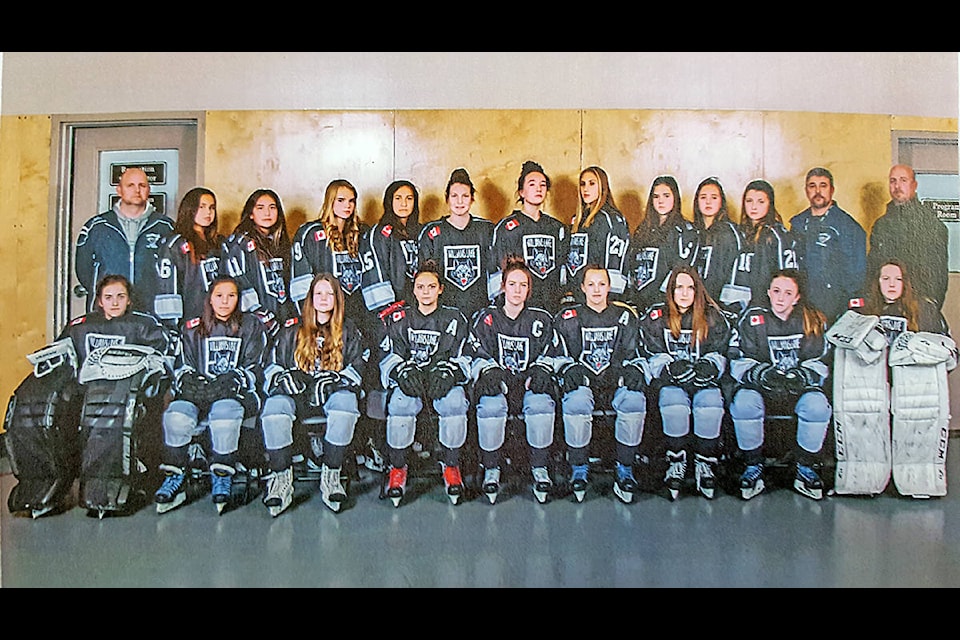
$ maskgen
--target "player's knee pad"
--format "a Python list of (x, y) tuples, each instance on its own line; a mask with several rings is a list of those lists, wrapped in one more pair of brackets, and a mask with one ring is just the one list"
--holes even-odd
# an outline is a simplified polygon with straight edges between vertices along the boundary
[(346, 390), (338, 390), (329, 397), (324, 405), (324, 412), (329, 416), (331, 412), (351, 413), (355, 416), (354, 423), (359, 416), (358, 400), (356, 393)]
[(545, 449), (553, 444), (555, 418), (555, 414), (542, 414), (525, 415), (525, 424), (527, 441), (530, 446), (535, 449)]
[(581, 386), (576, 389), (564, 395), (562, 402), (562, 408), (564, 415), (591, 415), (594, 409), (594, 397), (592, 391), (589, 387)]
[(506, 403), (504, 399), (503, 414), (486, 417), (481, 417), (479, 406), (478, 409), (477, 426), (478, 430), (478, 442), (481, 449), (485, 451), (495, 451), (500, 449), (504, 445), (507, 418), (506, 413)]
[(545, 414), (555, 415), (555, 401), (549, 394), (538, 394), (528, 391), (524, 393), (523, 402), (523, 412), (525, 416)]
[[(326, 430), (324, 438), (329, 444), (337, 446), (349, 446), (353, 440), (356, 426), (359, 416), (359, 412), (339, 410), (329, 410), (326, 412), (327, 418)], [(354, 407), (356, 403), (354, 399)]]
[(697, 436), (707, 439), (719, 438), (724, 411), (722, 394), (719, 388), (708, 388), (699, 390), (693, 395), (692, 410), (694, 426), (694, 432)]
[(390, 395), (387, 411), (387, 420), (391, 417), (406, 417), (417, 416), (423, 408), (423, 401), (418, 397), (412, 397), (405, 394), (398, 388), (395, 388)]
[(800, 447), (811, 453), (816, 453), (821, 450), (826, 434), (832, 412), (833, 411), (824, 393), (817, 391), (804, 393), (797, 402), (795, 410), (798, 418), (797, 423), (797, 442)]
[(582, 448), (588, 446), (592, 437), (592, 426), (593, 418), (592, 414), (584, 415), (577, 415), (563, 414), (564, 433), (565, 441), (568, 446), (574, 448)]
[(455, 417), (466, 416), (469, 405), (463, 386), (456, 385), (444, 397), (433, 400), (433, 406), (439, 417), (443, 418), (447, 416)]
[(241, 424), (243, 420), (244, 410), (240, 403), (232, 399), (221, 399), (212, 404), (208, 418), (212, 449), (214, 453), (224, 455), (236, 452), (239, 447), (239, 443)]
[(162, 423), (164, 443), (168, 446), (176, 448), (188, 445), (197, 430), (198, 422), (198, 410), (196, 406), (189, 402), (181, 400), (173, 400), (164, 413), (162, 419)]
[(460, 415), (439, 416), (438, 421), (438, 439), (443, 446), (452, 449), (457, 449), (463, 446), (465, 442), (467, 433), (467, 417), (465, 413)]
[(481, 396), (477, 403), (477, 416), (478, 420), (496, 418), (505, 420), (508, 414), (508, 405), (506, 397), (502, 394), (493, 396)]
[(645, 414), (647, 409), (646, 397), (645, 393), (628, 389), (624, 387), (618, 387), (613, 396), (611, 404), (612, 408), (619, 413)]
[(615, 440), (620, 443), (627, 446), (638, 446), (642, 439), (646, 413), (645, 412), (635, 413), (618, 411), (615, 420)]
[(369, 418), (382, 421), (386, 420), (387, 414), (387, 391), (380, 389), (375, 389), (368, 391), (366, 398), (366, 414)]
[(670, 437), (681, 437), (689, 434), (690, 426), (691, 403), (689, 397), (683, 389), (675, 386), (666, 386), (661, 389), (659, 396), (659, 407), (661, 415), (663, 433)]
[(730, 413), (733, 421), (758, 420), (763, 420), (765, 415), (765, 404), (762, 396), (757, 390), (743, 388), (737, 391), (730, 405)]
[(293, 425), (294, 419), (293, 400), (287, 396), (280, 395), (268, 398), (261, 414), (261, 425), (265, 449), (270, 450), (277, 450), (293, 444)]
[(415, 437), (416, 425), (416, 416), (388, 415), (386, 421), (386, 439), (389, 446), (395, 449), (404, 449), (412, 445)]

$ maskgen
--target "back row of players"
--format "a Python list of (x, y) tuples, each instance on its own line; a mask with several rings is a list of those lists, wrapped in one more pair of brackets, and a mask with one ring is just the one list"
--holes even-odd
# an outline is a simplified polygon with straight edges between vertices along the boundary
[[(466, 438), (469, 395), (475, 405), (485, 492), (493, 503), (499, 490), (500, 454), (508, 414), (524, 414), (535, 495), (545, 501), (552, 488), (546, 457), (552, 443), (556, 399), (560, 399), (572, 488), (579, 500), (585, 493), (594, 406), (616, 409), (617, 497), (629, 503), (636, 488), (632, 467), (646, 416), (646, 391), (656, 391), (668, 450), (667, 486), (676, 498), (686, 472), (688, 448), (694, 459), (698, 492), (712, 498), (724, 400), (720, 382), (729, 371), (737, 389), (728, 406), (747, 465), (741, 484), (745, 499), (761, 491), (764, 396), (773, 393), (794, 405), (799, 419), (796, 488), (810, 497), (822, 497), (822, 483), (812, 468), (830, 421), (830, 403), (821, 389), (828, 374), (824, 328), (862, 284), (854, 278), (842, 289), (843, 301), (827, 315), (810, 301), (797, 265), (797, 245), (778, 219), (769, 183), (754, 180), (744, 192), (742, 225), (728, 221), (721, 184), (709, 178), (696, 190), (694, 226), (681, 217), (679, 191), (672, 177), (657, 178), (651, 190), (647, 215), (632, 238), (614, 204), (604, 170), (593, 166), (580, 174), (582, 207), (569, 229), (540, 210), (551, 183), (540, 165), (526, 161), (518, 181), (519, 209), (495, 225), (471, 213), (475, 190), (465, 169), (453, 171), (445, 193), (451, 214), (420, 228), (417, 190), (408, 181), (393, 182), (385, 193), (383, 218), (368, 231), (356, 220), (356, 189), (342, 179), (329, 184), (319, 220), (304, 224), (289, 243), (280, 197), (268, 189), (251, 193), (236, 231), (223, 243), (216, 235), (216, 197), (207, 189), (193, 189), (182, 201), (174, 234), (159, 245), (153, 313), (183, 333), (172, 402), (164, 417), (166, 481), (155, 497), (162, 511), (182, 503), (186, 444), (205, 415), (212, 431), (229, 424), (229, 434), (214, 438), (214, 501), (222, 503), (235, 467), (235, 429), (244, 415), (259, 412), (271, 471), (265, 501), (274, 516), (291, 504), (292, 421), (314, 411), (327, 416), (321, 491), (324, 502), (336, 511), (347, 496), (339, 478), (345, 448), (353, 441), (360, 396), (367, 397), (367, 416), (385, 418), (389, 473), (388, 495), (399, 505), (406, 483), (406, 456), (424, 400), (431, 401), (439, 416), (445, 487), (454, 503), (463, 492), (457, 458)], [(878, 280), (871, 290), (878, 315), (886, 303), (905, 307), (895, 315), (916, 328), (920, 308), (939, 325), (923, 329), (947, 332), (935, 303), (913, 296), (904, 266), (894, 261), (882, 266), (900, 294), (889, 298)], [(147, 276), (135, 284), (148, 310), (151, 290)], [(92, 245), (90, 224), (80, 240)], [(216, 306), (233, 295), (234, 308)]]

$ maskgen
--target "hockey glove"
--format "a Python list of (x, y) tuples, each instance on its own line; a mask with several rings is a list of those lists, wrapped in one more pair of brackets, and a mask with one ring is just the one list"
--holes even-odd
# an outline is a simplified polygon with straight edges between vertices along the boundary
[(203, 375), (193, 371), (188, 371), (181, 375), (178, 381), (179, 390), (177, 396), (178, 399), (184, 400), (192, 403), (198, 406), (206, 404), (207, 400), (207, 389), (208, 381)]
[(306, 391), (308, 383), (313, 381), (312, 376), (298, 369), (294, 369), (281, 372), (273, 377), (270, 395), (282, 394), (294, 397)]
[(338, 372), (327, 370), (323, 370), (313, 377), (311, 384), (309, 403), (311, 407), (323, 407), (331, 395), (337, 390), (341, 377)]
[(234, 399), (241, 400), (244, 396), (244, 391), (246, 388), (246, 378), (244, 374), (236, 369), (228, 372), (221, 374), (208, 384), (206, 389), (207, 393), (207, 402), (212, 403), (222, 399)]
[(486, 369), (481, 372), (474, 388), (475, 393), (478, 397), (485, 396), (493, 396), (506, 394), (507, 390), (505, 382), (506, 372), (500, 367), (494, 366)]
[(581, 386), (590, 386), (589, 370), (583, 365), (578, 363), (573, 363), (564, 368), (560, 373), (559, 380), (563, 394), (572, 392)]
[(272, 312), (261, 309), (253, 312), (262, 324), (265, 331), (271, 339), (279, 333), (280, 324), (273, 312)]
[(815, 372), (802, 366), (788, 370), (785, 377), (791, 380), (789, 391), (796, 395), (800, 395), (806, 391), (821, 390), (820, 376)]
[(673, 361), (667, 365), (666, 370), (669, 377), (670, 384), (680, 386), (692, 381), (696, 375), (692, 361), (683, 359), (679, 359)]
[(764, 379), (769, 376), (771, 371), (776, 371), (772, 364), (762, 362), (755, 365), (744, 374), (742, 380), (742, 384), (759, 391), (765, 388)]
[(427, 382), (426, 389), (428, 396), (432, 399), (437, 399), (442, 398), (448, 394), (454, 386), (465, 383), (466, 378), (462, 370), (459, 366), (448, 360), (441, 360), (429, 368), (426, 373)]
[(553, 377), (549, 369), (545, 366), (537, 365), (533, 365), (528, 370), (529, 375), (526, 386), (532, 393), (539, 394), (553, 394), (556, 388)]
[(642, 391), (645, 383), (645, 377), (643, 372), (638, 365), (629, 364), (624, 367), (622, 371), (622, 386), (631, 391)]
[(420, 397), (424, 389), (424, 383), (421, 369), (414, 361), (410, 360), (400, 364), (391, 371), (390, 376), (404, 394), (410, 397)]
[(694, 377), (693, 382), (694, 386), (700, 388), (713, 387), (717, 386), (720, 375), (719, 368), (711, 361), (701, 358), (693, 365)]

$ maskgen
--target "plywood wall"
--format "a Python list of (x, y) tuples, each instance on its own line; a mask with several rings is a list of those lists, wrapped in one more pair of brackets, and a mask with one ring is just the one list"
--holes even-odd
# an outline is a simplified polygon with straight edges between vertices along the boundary
[[(541, 163), (554, 184), (543, 209), (567, 222), (578, 204), (577, 181), (581, 168), (595, 163), (607, 169), (616, 200), (633, 227), (641, 220), (651, 181), (660, 174), (675, 175), (681, 188), (684, 214), (691, 218), (693, 192), (702, 178), (716, 175), (724, 186), (733, 216), (738, 218), (743, 185), (760, 176), (775, 186), (777, 208), (787, 220), (807, 206), (802, 187), (806, 170), (822, 164), (835, 173), (837, 201), (868, 229), (889, 200), (886, 185), (892, 150), (892, 130), (957, 131), (957, 119), (793, 112), (670, 110), (451, 110), (357, 111), (208, 111), (204, 141), (204, 184), (218, 194), (222, 231), (233, 230), (247, 194), (260, 187), (274, 188), (283, 200), (290, 232), (318, 215), (327, 183), (343, 177), (358, 187), (360, 216), (367, 224), (381, 216), (383, 190), (394, 179), (409, 179), (420, 188), (424, 221), (445, 215), (444, 189), (452, 169), (466, 167), (478, 191), (474, 213), (497, 221), (516, 207), (516, 185), (522, 163), (529, 158)], [(7, 398), (29, 369), (24, 355), (44, 345), (52, 336), (44, 335), (53, 260), (48, 222), (51, 140), (49, 116), (7, 116), (0, 119), (0, 228), (4, 245), (0, 255), (0, 348), (9, 366), (0, 367), (0, 399)]]

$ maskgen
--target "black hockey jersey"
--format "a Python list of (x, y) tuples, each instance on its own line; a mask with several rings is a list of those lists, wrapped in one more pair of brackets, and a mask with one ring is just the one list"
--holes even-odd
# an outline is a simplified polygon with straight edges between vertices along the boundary
[(652, 304), (663, 300), (666, 281), (672, 269), (679, 264), (693, 265), (697, 255), (698, 233), (692, 223), (678, 216), (675, 222), (669, 220), (659, 227), (647, 227), (642, 224), (636, 229), (631, 239), (627, 257), (628, 289), (624, 296), (635, 305), (641, 314)]
[(194, 245), (180, 234), (174, 234), (161, 245), (158, 257), (157, 275), (157, 294), (154, 300), (154, 313), (162, 321), (181, 328), (185, 320), (190, 320), (201, 316), (211, 283), (222, 273), (221, 261), (223, 238), (217, 238), (208, 255), (196, 257)]
[[(903, 309), (902, 299), (891, 303), (886, 303), (873, 315), (879, 315), (880, 328), (887, 338), (888, 345), (892, 345), (896, 338), (907, 329), (907, 319)], [(919, 316), (917, 322), (919, 331), (949, 335), (949, 329), (946, 321), (942, 314), (933, 302), (927, 298), (919, 298), (917, 302)], [(858, 298), (849, 299), (848, 308), (861, 313), (872, 313), (863, 308), (865, 303), (864, 298)]]
[(555, 370), (553, 357), (558, 347), (558, 339), (554, 329), (552, 316), (543, 309), (526, 306), (515, 319), (509, 318), (501, 306), (491, 305), (478, 312), (471, 326), (471, 339), (475, 353), (472, 369), (472, 377), (475, 381), (482, 370), (489, 366), (496, 365), (514, 374), (524, 372), (534, 363), (540, 363)]
[(626, 303), (612, 302), (603, 311), (597, 312), (585, 304), (571, 306), (559, 312), (555, 318), (554, 324), (558, 339), (558, 347), (553, 363), (558, 371), (566, 365), (576, 362), (584, 365), (594, 380), (601, 380), (607, 385), (616, 385), (624, 365), (638, 360), (638, 317), (636, 311)]
[(448, 216), (427, 224), (422, 228), (419, 238), (419, 257), (421, 266), (428, 259), (436, 262), (443, 279), (444, 289), (440, 299), (442, 304), (457, 308), (469, 319), (482, 308), (486, 307), (497, 294), (497, 290), (491, 291), (491, 272), (497, 270), (491, 266), (491, 248), (494, 226), (491, 221), (471, 215), (468, 223), (462, 231), (449, 223)]
[(241, 289), (241, 311), (264, 311), (273, 313), (280, 322), (297, 315), (297, 311), (290, 298), (288, 256), (274, 255), (266, 262), (261, 262), (256, 251), (258, 239), (252, 235), (241, 232), (230, 236), (224, 244), (222, 258), (228, 275), (236, 279)]
[[(315, 274), (327, 272), (332, 273), (338, 280), (344, 295), (346, 314), (363, 325), (361, 320), (366, 318), (368, 310), (363, 300), (362, 285), (362, 277), (365, 267), (362, 260), (363, 253), (358, 250), (357, 256), (351, 256), (348, 251), (334, 251), (330, 246), (325, 229), (318, 220), (303, 224), (297, 231), (292, 242), (292, 257), (291, 296), (298, 310), (302, 312), (303, 300), (312, 293), (308, 290)], [(368, 228), (361, 224), (360, 228), (361, 246)]]
[[(695, 266), (703, 281), (707, 292), (715, 301), (727, 304), (722, 295), (724, 285), (735, 285), (739, 258), (743, 248), (741, 235), (737, 226), (731, 221), (725, 219), (716, 221), (709, 227), (699, 230), (699, 245), (695, 262)], [(738, 307), (735, 311), (739, 312), (743, 309)]]
[(681, 317), (680, 335), (674, 339), (669, 326), (667, 304), (661, 302), (651, 306), (640, 320), (640, 348), (644, 361), (644, 369), (649, 382), (659, 376), (664, 366), (676, 360), (684, 360), (695, 362), (701, 358), (709, 360), (723, 373), (727, 365), (727, 353), (731, 338), (731, 328), (724, 313), (709, 304), (705, 310), (708, 329), (706, 338), (698, 342), (693, 341), (692, 321), (693, 317), (690, 310)]
[(582, 225), (577, 229), (571, 230), (568, 258), (566, 263), (568, 287), (576, 300), (583, 302), (584, 296), (580, 288), (583, 280), (584, 269), (587, 265), (595, 263), (607, 269), (610, 279), (610, 300), (618, 300), (624, 293), (627, 285), (626, 274), (626, 261), (630, 238), (629, 227), (623, 215), (615, 209), (603, 207), (598, 212), (587, 228)]
[(135, 344), (154, 348), (166, 357), (172, 358), (172, 345), (167, 332), (154, 316), (142, 312), (130, 311), (117, 318), (107, 319), (101, 310), (72, 319), (63, 330), (57, 339), (71, 338), (78, 360), (78, 365), (82, 365), (89, 353), (100, 347), (122, 344)]
[(502, 261), (508, 256), (521, 256), (534, 277), (531, 299), (551, 314), (556, 313), (560, 305), (560, 301), (566, 290), (566, 265), (570, 251), (568, 230), (561, 222), (541, 211), (539, 221), (535, 221), (519, 210), (515, 210), (495, 226), (491, 243), (492, 248), (490, 269), (493, 276), (492, 286), (499, 290), (502, 279)]
[[(350, 317), (344, 317), (343, 330), (343, 368), (338, 372), (341, 376), (340, 387), (357, 390), (362, 384), (361, 376), (370, 353), (365, 348), (363, 338), (357, 325)], [(264, 389), (269, 389), (274, 376), (280, 373), (299, 369), (294, 356), (297, 344), (297, 336), (301, 325), (299, 320), (295, 318), (287, 321), (281, 329), (265, 359), (266, 363), (264, 373), (265, 380)], [(316, 376), (323, 370), (318, 361), (312, 370), (306, 373)], [(322, 347), (322, 338), (318, 338), (318, 346)]]
[(731, 373), (737, 381), (741, 381), (745, 372), (758, 363), (768, 363), (783, 371), (802, 366), (819, 374), (823, 383), (830, 371), (826, 362), (829, 346), (822, 333), (818, 336), (804, 334), (802, 313), (798, 310), (792, 313), (785, 322), (766, 307), (751, 307), (745, 311), (731, 340), (728, 354), (731, 361)]
[(420, 365), (448, 360), (460, 366), (465, 376), (469, 377), (472, 360), (468, 338), (470, 329), (467, 320), (460, 311), (452, 307), (441, 305), (429, 315), (422, 314), (417, 305), (405, 305), (384, 317), (387, 335), (381, 343), (380, 366), (381, 383), (387, 389), (391, 373), (396, 366), (411, 360)]
[(751, 289), (751, 306), (764, 306), (768, 304), (767, 293), (772, 275), (778, 269), (794, 268), (798, 266), (793, 238), (782, 224), (778, 223), (771, 225), (765, 225), (758, 238), (754, 232), (744, 233), (741, 252), (738, 258), (736, 284)]
[(365, 266), (362, 275), (362, 292), (366, 308), (372, 311), (378, 311), (397, 301), (412, 301), (413, 282), (418, 271), (418, 244), (419, 226), (410, 221), (409, 226), (416, 229), (408, 239), (402, 239), (393, 225), (378, 223), (372, 226), (362, 237), (360, 252)]

